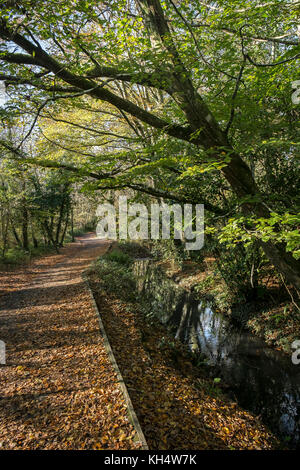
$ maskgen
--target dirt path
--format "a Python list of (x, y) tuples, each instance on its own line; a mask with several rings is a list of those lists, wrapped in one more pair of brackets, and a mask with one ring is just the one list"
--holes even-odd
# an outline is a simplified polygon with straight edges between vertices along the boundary
[(2, 294), (0, 301), (0, 339), (6, 342), (6, 365), (0, 365), (1, 398), (0, 403), (0, 449), (135, 449), (133, 439), (135, 432), (127, 420), (125, 404), (116, 382), (116, 378), (104, 349), (96, 316), (87, 291), (81, 278), (81, 274), (95, 258), (106, 250), (107, 242), (96, 239), (93, 234), (89, 234), (64, 248), (60, 254), (35, 260), (31, 265), (10, 273), (0, 272), (0, 287)]

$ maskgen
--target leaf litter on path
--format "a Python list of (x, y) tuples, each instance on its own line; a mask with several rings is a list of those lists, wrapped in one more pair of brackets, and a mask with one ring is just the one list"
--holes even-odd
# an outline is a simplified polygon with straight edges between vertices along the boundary
[(140, 446), (135, 442), (135, 432), (127, 417), (126, 405), (104, 347), (97, 319), (81, 274), (95, 258), (106, 250), (108, 242), (100, 241), (91, 234), (79, 239), (62, 250), (61, 254), (41, 258), (28, 265), (13, 271), (0, 273), (1, 286), (5, 293), (0, 299), (0, 339), (5, 341), (7, 350), (6, 365), (0, 366), (1, 388), (0, 415), (0, 449), (135, 449)]

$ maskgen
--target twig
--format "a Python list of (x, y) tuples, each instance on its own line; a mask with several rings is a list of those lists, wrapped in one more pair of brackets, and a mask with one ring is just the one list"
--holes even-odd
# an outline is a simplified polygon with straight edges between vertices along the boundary
[(235, 113), (235, 108), (234, 103), (235, 105), (235, 99), (237, 95), (239, 88), (243, 72), (246, 64), (246, 60), (245, 55), (243, 61), (243, 62), (237, 79), (233, 95), (232, 96), (232, 106), (229, 120), (226, 127), (225, 132), (227, 135), (228, 133), (233, 121)]
[(245, 27), (249, 27), (252, 25), (246, 24), (242, 26), (241, 26), (239, 30), (240, 35), (241, 39), (242, 52), (244, 59), (248, 60), (251, 64), (257, 67), (273, 67), (289, 62), (298, 58), (300, 58), (300, 53), (299, 53), (292, 57), (275, 63), (265, 64), (255, 62), (249, 55), (245, 50), (245, 48), (244, 41), (245, 37), (242, 32)]
[(85, 94), (87, 94), (91, 92), (97, 88), (101, 87), (103, 85), (98, 85), (95, 87), (91, 88), (91, 89), (76, 93), (72, 94), (56, 96), (48, 98), (40, 105), (37, 111), (36, 115), (30, 128), (21, 142), (17, 147), (17, 149), (20, 149), (23, 144), (26, 140), (31, 134), (41, 112), (44, 108), (49, 102), (58, 100), (59, 99), (66, 99), (81, 96)]
[(299, 312), (300, 310), (300, 309), (298, 305), (296, 303), (291, 292), (285, 282), (283, 277), (281, 273), (280, 274), (281, 278), (284, 285), (287, 291), (291, 298), (293, 304), (298, 310)]
[(212, 69), (229, 77), (232, 79), (236, 80), (236, 77), (212, 65), (205, 57), (201, 50), (193, 32), (191, 27), (179, 10), (172, 0), (169, 0), (169, 1), (178, 15), (187, 27), (191, 35), (197, 50), (204, 63), (210, 67)]

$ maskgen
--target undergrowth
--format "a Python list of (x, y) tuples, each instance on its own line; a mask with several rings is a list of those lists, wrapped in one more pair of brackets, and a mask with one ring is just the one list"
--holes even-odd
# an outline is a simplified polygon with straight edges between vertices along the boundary
[(6, 251), (5, 256), (0, 258), (0, 267), (11, 266), (16, 266), (29, 263), (33, 258), (47, 254), (54, 253), (55, 249), (51, 246), (45, 246), (35, 247), (31, 246), (28, 251), (18, 247), (11, 248)]

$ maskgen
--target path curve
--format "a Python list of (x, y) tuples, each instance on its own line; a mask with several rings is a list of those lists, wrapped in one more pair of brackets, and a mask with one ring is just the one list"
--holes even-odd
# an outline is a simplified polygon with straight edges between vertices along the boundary
[(24, 268), (8, 273), (0, 273), (1, 291), (7, 293), (0, 298), (0, 339), (6, 342), (6, 365), (0, 365), (1, 396), (0, 405), (0, 448), (5, 449), (133, 449), (137, 447), (133, 440), (135, 432), (128, 421), (123, 397), (117, 384), (117, 380), (104, 348), (97, 318), (81, 275), (94, 259), (105, 252), (110, 242), (97, 239), (91, 232), (61, 250), (60, 254), (41, 258)]

